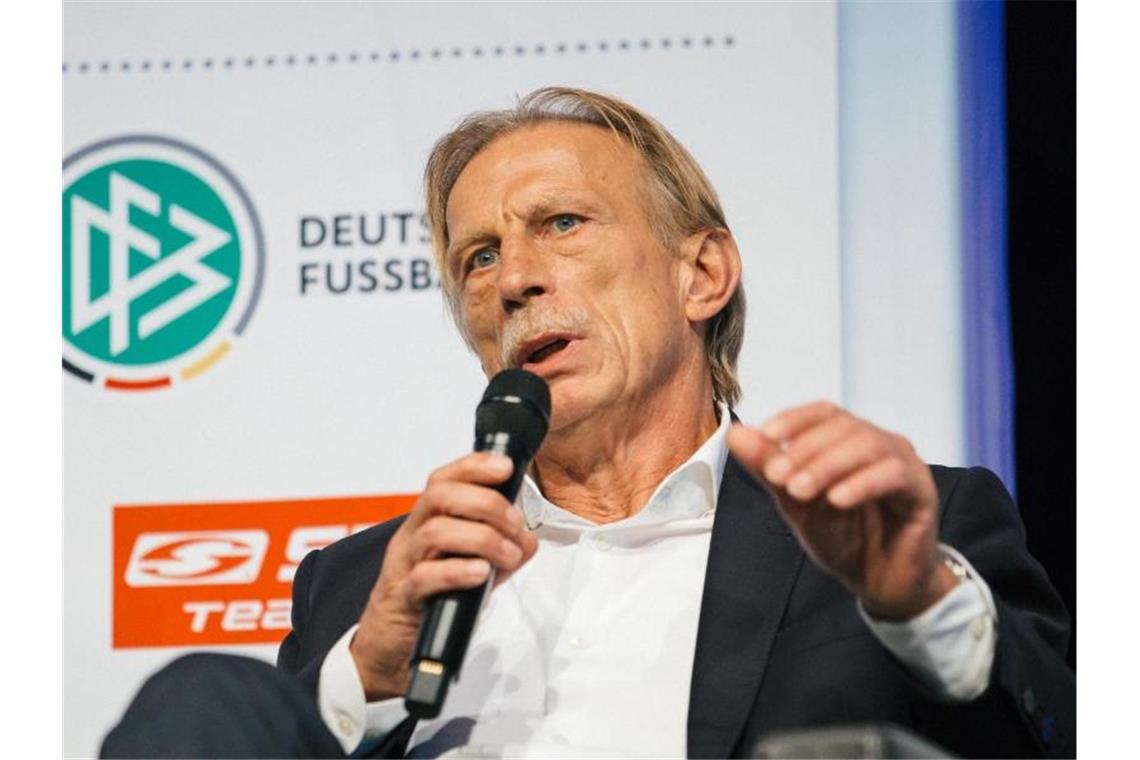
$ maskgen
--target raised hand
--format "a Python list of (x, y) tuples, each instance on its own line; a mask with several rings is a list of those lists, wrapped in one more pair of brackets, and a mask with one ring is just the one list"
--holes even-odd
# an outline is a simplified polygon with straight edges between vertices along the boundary
[(526, 529), (523, 517), (493, 486), (507, 480), (514, 466), (509, 458), (484, 452), (469, 454), (433, 472), (413, 510), (391, 539), (379, 575), (350, 646), (368, 701), (404, 694), (409, 680), (409, 662), (426, 598), (444, 591), (474, 587), (484, 583), (493, 565), (497, 569), (496, 584), (501, 583), (535, 554), (538, 540)]
[(956, 585), (957, 577), (941, 562), (938, 550), (938, 495), (929, 469), (905, 437), (883, 430), (829, 402), (819, 402), (783, 411), (757, 429), (738, 424), (729, 432), (730, 451), (773, 493), (780, 511), (814, 563), (843, 582), (861, 601), (867, 613), (883, 620), (906, 620), (920, 614)]

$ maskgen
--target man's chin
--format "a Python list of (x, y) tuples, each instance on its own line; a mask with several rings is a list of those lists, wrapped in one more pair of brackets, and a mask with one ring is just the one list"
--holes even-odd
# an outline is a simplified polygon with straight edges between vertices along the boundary
[(550, 379), (551, 398), (552, 400), (550, 426), (548, 435), (573, 435), (582, 430), (588, 429), (603, 422), (606, 417), (605, 409), (588, 389), (582, 387), (582, 381), (565, 375), (559, 375)]

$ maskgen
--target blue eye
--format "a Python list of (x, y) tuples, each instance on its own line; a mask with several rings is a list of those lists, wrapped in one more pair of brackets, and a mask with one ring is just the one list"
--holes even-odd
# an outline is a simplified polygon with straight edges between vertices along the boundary
[(553, 218), (550, 223), (557, 232), (564, 232), (568, 231), (582, 222), (580, 218), (574, 215), (564, 214)]
[(474, 269), (484, 268), (493, 264), (498, 260), (499, 254), (498, 250), (494, 248), (485, 248), (476, 252), (471, 259), (471, 267)]

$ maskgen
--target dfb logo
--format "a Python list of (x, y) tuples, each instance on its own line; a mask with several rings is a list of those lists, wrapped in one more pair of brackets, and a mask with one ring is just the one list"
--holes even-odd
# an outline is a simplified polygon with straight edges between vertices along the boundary
[(143, 533), (136, 541), (127, 568), (125, 580), (130, 587), (244, 584), (252, 583), (258, 578), (269, 542), (269, 535), (263, 530), (163, 533)]
[(260, 223), (247, 193), (227, 168), (198, 148), (164, 136), (131, 135), (104, 140), (76, 151), (64, 161), (62, 286), (64, 369), (81, 380), (110, 389), (135, 391), (169, 387), (198, 376), (226, 355), (249, 322), (261, 290), (265, 253)]

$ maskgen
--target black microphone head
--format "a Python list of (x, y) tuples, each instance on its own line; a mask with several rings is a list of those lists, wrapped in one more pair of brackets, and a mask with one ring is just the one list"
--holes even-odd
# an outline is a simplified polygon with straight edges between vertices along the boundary
[(551, 401), (549, 387), (543, 379), (535, 374), (521, 369), (506, 369), (492, 378), (477, 409), (475, 430), (477, 440), (494, 433), (506, 432), (523, 444), (532, 455), (536, 452), (548, 430)]

